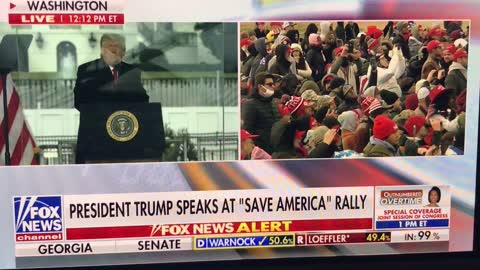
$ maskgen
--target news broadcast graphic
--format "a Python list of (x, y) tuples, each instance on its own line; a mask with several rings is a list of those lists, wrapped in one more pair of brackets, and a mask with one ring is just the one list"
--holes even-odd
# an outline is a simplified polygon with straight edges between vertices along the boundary
[(270, 248), (279, 247), (295, 247), (295, 234), (282, 234), (278, 235), (274, 234), (269, 235), (251, 236), (226, 236), (204, 237), (195, 237), (193, 250), (211, 250), (230, 249), (253, 248), (272, 247)]
[(61, 196), (31, 196), (29, 197), (14, 197), (14, 209), (15, 231), (15, 238), (17, 242), (52, 241), (59, 241), (63, 240), (63, 224)]
[(406, 229), (406, 230), (427, 228), (434, 229), (449, 228), (450, 210), (450, 197), (449, 187), (444, 186), (417, 187), (415, 188), (403, 187), (398, 188), (386, 187), (376, 187), (376, 203), (375, 208), (376, 212), (375, 227), (377, 230)]
[(296, 234), (296, 246), (311, 246), (334, 245), (339, 245), (351, 243), (351, 244), (366, 243), (391, 243), (391, 232), (369, 232), (365, 233), (331, 233), (333, 234), (316, 233)]
[[(33, 256), (97, 254), (132, 252), (187, 250), (202, 251), (206, 250), (268, 248), (306, 246), (387, 243), (406, 240), (407, 235), (413, 235), (411, 241), (448, 241), (448, 230), (444, 230), (440, 239), (437, 231), (426, 231), (428, 223), (422, 227), (422, 231), (413, 231), (414, 225), (403, 225), (411, 229), (401, 240), (393, 226), (388, 232), (374, 231), (374, 218), (378, 212), (393, 211), (374, 208), (375, 202), (384, 200), (385, 193), (396, 194), (411, 192), (400, 187), (393, 186), (375, 191), (373, 187), (313, 188), (279, 192), (275, 189), (259, 190), (213, 191), (80, 195), (69, 195), (49, 197), (14, 197), (16, 229), (16, 257)], [(449, 211), (449, 189), (443, 185), (442, 203), (444, 211)], [(409, 186), (422, 197), (421, 191), (430, 187)], [(39, 233), (33, 236), (24, 236), (25, 231)], [(59, 235), (50, 235), (51, 230)]]
[(100, 25), (119, 25), (124, 24), (124, 14), (123, 9), (125, 4), (125, 0), (101, 0), (97, 1), (85, 0), (69, 0), (65, 1), (59, 0), (12, 0), (8, 10), (9, 23), (16, 25), (32, 25), (36, 24), (53, 25), (91, 24)]
[[(11, 1), (0, 1), (0, 38), (22, 45), (26, 36), (30, 36), (31, 44), (16, 54), (20, 66), (9, 75), (6, 93), (11, 92), (13, 80), (22, 106), (15, 115), (25, 112), (25, 121), (31, 134), (32, 146), (25, 147), (25, 157), (10, 165), (64, 165), (0, 167), (0, 213), (5, 222), (0, 223), (0, 269), (36, 268), (256, 259), (376, 255), (472, 251), (474, 226), (477, 152), (479, 81), (474, 76), (480, 68), (478, 53), (479, 1), (346, 0), (333, 2), (303, 0), (295, 1), (259, 1), (181, 0), (159, 3), (149, 0), (121, 1), (95, 1), (100, 9), (106, 2), (108, 13), (82, 1), (62, 1), (76, 4), (56, 13), (48, 9), (61, 1), (28, 1)], [(359, 158), (349, 150), (324, 159), (225, 161), (238, 159), (240, 152), (239, 119), (244, 99), (238, 99), (238, 82), (244, 87), (237, 59), (240, 46), (254, 43), (255, 22), (274, 22), (277, 28), (291, 27), (290, 22), (296, 22), (295, 30), (314, 22), (324, 46), (323, 32), (352, 36), (351, 22), (363, 32), (370, 26), (384, 27), (391, 22), (394, 35), (404, 25), (409, 31), (403, 40), (414, 48), (418, 35), (428, 37), (421, 42), (430, 42), (435, 33), (443, 39), (456, 39), (468, 54), (467, 88), (458, 105), (465, 110), (464, 140), (447, 131), (436, 151), (450, 154), (434, 157)], [(73, 92), (78, 66), (97, 58), (101, 52), (100, 41), (103, 34), (122, 34), (126, 41), (125, 62), (137, 65), (142, 69), (141, 82), (153, 102), (162, 102), (167, 133), (166, 162), (67, 165), (74, 163), (78, 113), (74, 107)], [(221, 213), (223, 206), (214, 214), (200, 214), (211, 206), (197, 202), (197, 192), (217, 192), (229, 198), (261, 198), (264, 204), (267, 197), (304, 196), (309, 189), (320, 190), (321, 195), (331, 195), (323, 189), (339, 189), (341, 194), (358, 198), (340, 200), (350, 208), (336, 209), (336, 203), (325, 201), (325, 210), (309, 210), (317, 214), (305, 220), (302, 211), (296, 211), (278, 219), (260, 212), (240, 213), (239, 220), (228, 219), (234, 213)], [(180, 216), (172, 209), (168, 215), (149, 216), (148, 204), (152, 201), (163, 201), (165, 195), (175, 193), (179, 198), (170, 198), (174, 210), (178, 200), (194, 200), (187, 209), (196, 209)], [(453, 99), (448, 102), (451, 110), (439, 113), (449, 120), (458, 109)], [(407, 61), (410, 66), (419, 69), (427, 54)], [(135, 202), (145, 203), (146, 215), (136, 216)], [(117, 14), (124, 16), (124, 23), (106, 25)], [(395, 54), (377, 55), (381, 66)], [(60, 211), (45, 210), (59, 205), (48, 197), (60, 197)], [(270, 154), (255, 150), (253, 156), (265, 158)], [(339, 21), (349, 31), (334, 31)], [(452, 147), (464, 141), (463, 154)], [(249, 132), (245, 137), (254, 140), (261, 133)], [(295, 147), (305, 134), (295, 134)], [(10, 143), (24, 140), (9, 134)], [(348, 218), (337, 214), (344, 211), (352, 212)], [(336, 214), (331, 220), (322, 216), (331, 212)], [(399, 80), (399, 86), (409, 86), (409, 81)], [(344, 115), (341, 122), (356, 123)], [(253, 190), (259, 193), (243, 195), (239, 193)], [(3, 164), (4, 148), (0, 152), (0, 163)], [(363, 210), (361, 195), (367, 195)], [(61, 232), (56, 231), (59, 220), (61, 216)], [(289, 32), (288, 37), (294, 39), (297, 33)], [(378, 44), (373, 38), (366, 46)], [(424, 128), (417, 123), (412, 131)], [(158, 194), (154, 198), (137, 195)], [(202, 201), (221, 197), (201, 197)], [(11, 14), (17, 23), (9, 24)], [(272, 49), (265, 61), (276, 53)], [(340, 224), (340, 219), (354, 221)], [(246, 210), (235, 205), (235, 211)], [(437, 53), (441, 48), (430, 46)], [(192, 162), (213, 160), (223, 162)], [(259, 52), (251, 49), (250, 56)]]

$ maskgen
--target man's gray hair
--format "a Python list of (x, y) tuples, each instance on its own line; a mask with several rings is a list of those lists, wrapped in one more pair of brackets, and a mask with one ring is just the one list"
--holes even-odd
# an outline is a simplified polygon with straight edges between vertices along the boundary
[(119, 34), (111, 33), (106, 33), (102, 35), (100, 41), (100, 46), (103, 47), (104, 42), (107, 41), (114, 41), (119, 42), (122, 46), (122, 47), (125, 52), (126, 47), (125, 42), (125, 37)]

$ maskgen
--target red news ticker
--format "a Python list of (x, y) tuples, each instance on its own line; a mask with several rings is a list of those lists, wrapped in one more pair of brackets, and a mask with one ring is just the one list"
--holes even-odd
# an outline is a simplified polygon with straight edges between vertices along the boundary
[(18, 25), (25, 24), (29, 25), (36, 24), (58, 24), (62, 25), (77, 24), (124, 24), (124, 14), (103, 13), (85, 14), (63, 14), (65, 13), (57, 14), (32, 14), (28, 13), (24, 14), (18, 14), (9, 14), (9, 24), (14, 24)]
[(221, 234), (269, 233), (274, 232), (302, 232), (317, 231), (340, 230), (371, 230), (373, 225), (372, 218), (358, 218), (354, 219), (337, 219), (315, 220), (277, 221), (237, 222), (210, 223), (190, 224), (173, 224), (151, 225), (113, 227), (70, 228), (66, 228), (66, 240), (108, 239), (115, 238), (146, 238), (151, 237), (174, 236), (210, 235)]

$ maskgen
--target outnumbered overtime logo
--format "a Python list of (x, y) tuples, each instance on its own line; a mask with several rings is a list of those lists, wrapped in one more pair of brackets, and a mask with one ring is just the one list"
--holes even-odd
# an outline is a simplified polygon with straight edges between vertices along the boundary
[(14, 210), (15, 238), (17, 242), (44, 241), (59, 241), (63, 239), (62, 201), (60, 196), (23, 196), (19, 197), (14, 197)]

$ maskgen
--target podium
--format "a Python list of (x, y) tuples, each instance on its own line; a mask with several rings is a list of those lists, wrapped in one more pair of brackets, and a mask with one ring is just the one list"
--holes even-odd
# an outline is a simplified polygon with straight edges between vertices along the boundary
[(80, 121), (76, 151), (76, 164), (91, 163), (147, 162), (161, 161), (163, 152), (165, 148), (165, 136), (163, 122), (161, 103), (124, 103), (120, 104), (106, 103), (96, 103), (94, 104), (86, 104), (80, 106)]

